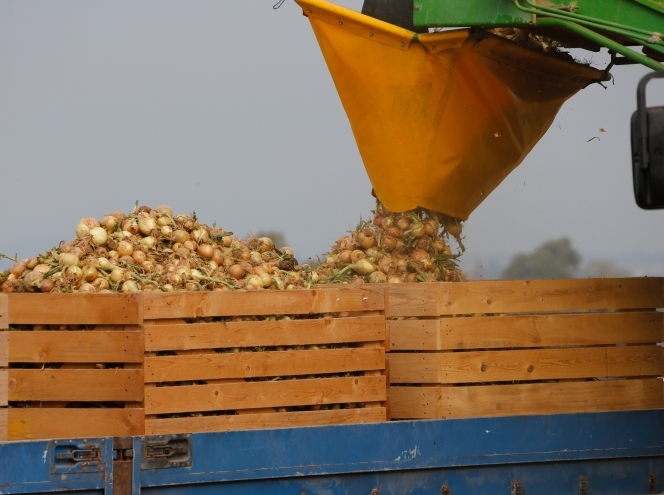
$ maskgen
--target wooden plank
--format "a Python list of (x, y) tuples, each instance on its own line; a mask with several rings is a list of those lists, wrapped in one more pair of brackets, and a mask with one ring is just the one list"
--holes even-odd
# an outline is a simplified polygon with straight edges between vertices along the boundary
[(0, 367), (8, 367), (9, 351), (9, 336), (10, 332), (6, 331), (0, 331)]
[(0, 407), (7, 407), (9, 398), (8, 392), (9, 384), (9, 379), (8, 370), (0, 370)]
[(387, 284), (386, 295), (388, 299), (387, 305), (386, 316), (390, 317), (409, 316), (438, 316), (438, 283), (409, 283), (405, 284)]
[(439, 283), (438, 314), (511, 313), (586, 310), (635, 309), (650, 309), (663, 307), (662, 278), (622, 278), (620, 279), (574, 279), (540, 280), (482, 281), (454, 283)]
[(238, 322), (153, 325), (145, 326), (145, 351), (248, 347), (285, 345), (283, 346), (380, 341), (385, 339), (386, 333), (384, 316), (366, 316), (365, 317), (333, 318), (269, 321), (246, 321)]
[(9, 401), (139, 401), (143, 400), (143, 370), (107, 369), (96, 370), (84, 369), (9, 369)]
[(313, 314), (353, 311), (384, 310), (384, 288), (368, 285), (361, 287), (339, 287), (334, 289), (320, 290), (316, 289), (284, 291), (184, 292), (160, 293), (153, 292), (144, 294), (145, 307), (144, 312), (145, 319), (188, 318), (212, 316), (259, 315)]
[(360, 408), (358, 409), (346, 409), (255, 414), (247, 415), (229, 415), (177, 418), (154, 419), (146, 420), (145, 425), (145, 435), (196, 432), (205, 432), (304, 426), (382, 422), (386, 420), (386, 408)]
[(352, 377), (272, 381), (167, 387), (159, 387), (145, 388), (145, 414), (177, 413), (199, 411), (233, 410), (257, 408), (359, 402), (386, 401), (386, 381), (384, 376), (376, 377)]
[(437, 386), (399, 386), (388, 388), (388, 400), (390, 407), (390, 419), (434, 419), (442, 417), (439, 411), (439, 404), (441, 396), (441, 387)]
[(17, 294), (13, 293), (9, 295), (9, 324), (142, 324), (142, 312), (143, 306), (141, 302), (142, 294), (89, 294), (81, 293)]
[[(441, 319), (420, 319), (416, 320), (386, 320), (386, 326), (390, 344), (390, 352), (405, 350), (422, 351), (441, 350), (441, 345), (440, 341), (441, 335)], [(450, 320), (458, 318), (447, 318)]]
[(662, 363), (661, 348), (655, 345), (646, 346), (539, 349), (429, 353), (388, 353), (387, 358), (390, 369), (390, 380), (392, 384), (407, 383), (438, 383), (442, 384), (540, 380), (549, 379), (562, 379), (635, 376), (656, 376), (662, 374)]
[(411, 323), (418, 320), (407, 320), (389, 323), (399, 323), (389, 327), (393, 350), (426, 350), (519, 347), (543, 347), (569, 345), (590, 345), (656, 343), (663, 340), (662, 335), (664, 313), (652, 311), (646, 312), (594, 313), (568, 314), (440, 318), (440, 339), (434, 339), (429, 328), (426, 333)]
[(7, 329), (9, 326), (9, 322), (8, 305), (9, 299), (7, 294), (0, 293), (0, 330)]
[(662, 348), (655, 345), (648, 346), (632, 346), (610, 347), (606, 348), (607, 356), (607, 376), (613, 377), (650, 376), (662, 376), (664, 372), (662, 357)]
[(226, 353), (219, 354), (215, 353), (173, 356), (145, 357), (145, 382), (166, 382), (215, 379), (288, 376), (351, 372), (365, 370), (382, 370), (385, 366), (385, 354), (382, 348), (344, 348), (338, 349), (280, 351)]
[(636, 379), (628, 380), (569, 382), (459, 387), (441, 387), (443, 418), (451, 418), (514, 415), (543, 414), (648, 409), (664, 407), (662, 381), (658, 379)]
[(9, 332), (9, 351), (10, 361), (14, 363), (22, 362), (29, 363), (64, 362), (77, 363), (139, 363), (143, 361), (143, 339), (140, 331), (95, 331), (17, 331)]
[(144, 430), (143, 409), (75, 408), (16, 408), (9, 409), (8, 420), (8, 440), (21, 440), (63, 438), (76, 438), (114, 436), (130, 436), (143, 434)]
[(2, 408), (0, 411), (0, 442), (7, 441), (8, 439), (8, 408)]

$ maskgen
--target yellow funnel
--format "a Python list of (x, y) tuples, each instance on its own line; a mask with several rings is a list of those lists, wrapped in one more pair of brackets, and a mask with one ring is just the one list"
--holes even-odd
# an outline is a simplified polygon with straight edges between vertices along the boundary
[(466, 29), (418, 35), (414, 40), (415, 33), (322, 0), (296, 0), (310, 20), (348, 117), (361, 155), (376, 195), (389, 210), (401, 211), (422, 207), (464, 219), (480, 204), (525, 157), (548, 129), (562, 104), (591, 81), (603, 79), (603, 72), (536, 52), (499, 37), (487, 34), (483, 39), (471, 37)]

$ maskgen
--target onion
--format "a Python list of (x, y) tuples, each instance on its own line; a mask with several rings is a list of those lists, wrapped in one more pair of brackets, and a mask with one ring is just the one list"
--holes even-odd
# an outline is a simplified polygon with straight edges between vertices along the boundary
[(173, 232), (173, 241), (177, 243), (183, 243), (189, 240), (189, 235), (186, 231), (178, 229)]
[(364, 252), (360, 250), (355, 250), (351, 252), (351, 260), (354, 264), (355, 263), (361, 259), (363, 259), (366, 257)]
[(173, 285), (178, 286), (182, 284), (183, 280), (182, 276), (178, 273), (172, 273), (168, 275), (168, 279)]
[(39, 263), (39, 262), (38, 258), (29, 258), (25, 263), (25, 267), (30, 270), (34, 269)]
[(365, 259), (361, 259), (352, 265), (353, 270), (360, 275), (369, 275), (375, 271), (374, 265), (369, 261)]
[(200, 227), (199, 228), (192, 231), (191, 237), (200, 244), (201, 242), (205, 242), (210, 240), (210, 237), (208, 232), (204, 228)]
[(162, 215), (168, 216), (169, 217), (173, 217), (173, 211), (169, 206), (165, 205), (160, 205), (160, 206), (156, 208), (156, 212), (157, 212)]
[(188, 258), (190, 255), (190, 250), (185, 247), (180, 247), (176, 252), (177, 255), (181, 258)]
[(47, 278), (41, 281), (39, 288), (40, 292), (51, 292), (54, 288), (55, 284), (54, 283), (51, 279)]
[(452, 255), (451, 247), (446, 245), (443, 249), (442, 253), (445, 255)]
[(396, 265), (397, 272), (404, 273), (408, 270), (407, 269), (408, 263), (406, 259), (402, 258), (398, 258), (395, 262), (395, 267)]
[(139, 217), (138, 224), (138, 228), (139, 232), (146, 236), (150, 234), (157, 227), (155, 219), (149, 216), (143, 215)]
[(245, 271), (240, 265), (236, 264), (234, 264), (228, 268), (228, 274), (232, 277), (238, 280), (242, 279), (245, 275)]
[(379, 271), (374, 271), (376, 272), (371, 273), (369, 277), (369, 282), (372, 283), (383, 283), (387, 282), (387, 276), (383, 273)]
[(197, 254), (203, 258), (203, 259), (210, 260), (213, 258), (215, 251), (214, 247), (212, 245), (208, 244), (203, 244), (199, 245), (197, 250)]
[(0, 290), (4, 293), (10, 293), (14, 291), (14, 281), (12, 280), (6, 280), (1, 284), (0, 285)]
[(89, 235), (92, 228), (101, 226), (100, 224), (96, 219), (87, 217), (85, 218), (81, 218), (76, 228), (76, 234), (78, 238), (83, 238)]
[(156, 221), (157, 225), (161, 227), (166, 226), (172, 226), (173, 224), (172, 220), (170, 217), (166, 216), (159, 216)]
[(382, 228), (386, 230), (394, 226), (394, 221), (393, 217), (389, 216), (386, 216), (382, 221)]
[(391, 275), (393, 276), (389, 276), (387, 282), (390, 283), (402, 283), (403, 281), (401, 278), (395, 275)]
[(173, 231), (172, 227), (168, 225), (165, 225), (161, 227), (160, 231), (163, 236), (167, 238), (171, 238)]
[(61, 253), (59, 257), (59, 265), (64, 267), (75, 266), (79, 263), (79, 258), (77, 254), (71, 253)]
[(432, 246), (435, 252), (439, 253), (443, 252), (446, 246), (445, 242), (441, 239), (436, 239), (438, 240), (433, 241)]
[(283, 247), (278, 250), (282, 253), (281, 254), (291, 257), (294, 257), (294, 252), (292, 248), (288, 247)]
[(92, 283), (92, 284), (98, 292), (111, 288), (109, 282), (105, 279), (101, 277), (99, 277), (90, 283)]
[(392, 257), (388, 255), (385, 255), (378, 263), (378, 264), (380, 271), (386, 274), (395, 268), (394, 267)]
[(117, 248), (117, 252), (120, 257), (127, 256), (131, 256), (134, 250), (133, 246), (129, 241), (125, 240), (124, 240), (119, 243)]
[(311, 282), (314, 283), (314, 284), (319, 282), (320, 281), (320, 277), (318, 273), (316, 271), (312, 271), (311, 274)]
[(138, 233), (139, 231), (138, 224), (135, 218), (127, 218), (122, 222), (121, 227), (122, 231), (124, 232), (128, 232), (131, 234), (129, 235), (134, 235)]
[(65, 271), (65, 275), (70, 278), (72, 278), (76, 280), (80, 280), (83, 276), (83, 272), (82, 269), (77, 266), (68, 266)]
[(126, 216), (124, 212), (120, 211), (117, 211), (110, 214), (110, 215), (116, 218), (120, 224), (122, 222), (126, 219)]
[(416, 245), (418, 249), (421, 249), (427, 252), (431, 251), (432, 245), (431, 240), (428, 236), (424, 236), (417, 240), (418, 241)]
[(156, 238), (150, 235), (147, 236), (142, 238), (139, 242), (139, 244), (143, 251), (147, 252), (148, 251), (156, 246), (157, 242)]
[(411, 259), (415, 262), (421, 262), (426, 259), (426, 260), (430, 260), (428, 253), (422, 249), (415, 249), (411, 254)]
[(397, 222), (396, 224), (399, 229), (403, 231), (408, 229), (410, 225), (410, 219), (406, 216), (402, 216)]
[(192, 269), (190, 272), (191, 278), (192, 278), (197, 281), (199, 281), (203, 280), (203, 275), (200, 271), (196, 269)]
[(161, 286), (161, 290), (166, 292), (170, 292), (174, 290), (174, 289), (173, 285), (169, 284), (163, 284), (165, 285)]
[(87, 282), (91, 282), (95, 280), (98, 276), (98, 272), (96, 268), (95, 267), (91, 265), (87, 265), (87, 266), (83, 268), (83, 277)]
[(212, 254), (211, 260), (217, 264), (217, 265), (221, 265), (222, 264), (224, 260), (224, 256), (222, 251), (218, 248), (213, 250), (213, 256)]
[(30, 271), (25, 274), (22, 280), (24, 286), (27, 291), (34, 291), (38, 290), (43, 279), (43, 274), (34, 271)]
[(198, 245), (196, 241), (192, 240), (188, 240), (183, 243), (183, 245), (184, 247), (190, 250), (194, 251), (197, 249)]
[(382, 215), (378, 214), (374, 217), (373, 223), (378, 227), (381, 227), (383, 224), (383, 220), (386, 218)]
[(95, 287), (91, 284), (86, 282), (86, 283), (81, 284), (81, 285), (78, 289), (79, 292), (83, 292), (92, 293), (96, 292), (96, 291)]
[(108, 233), (110, 233), (114, 232), (117, 228), (119, 224), (118, 220), (115, 216), (109, 215), (108, 215), (104, 217), (100, 223), (100, 226), (104, 228)]
[(108, 232), (104, 228), (100, 227), (95, 227), (90, 229), (91, 241), (95, 246), (101, 246), (105, 244), (108, 239)]
[(137, 283), (133, 280), (128, 280), (122, 283), (121, 290), (122, 292), (127, 293), (137, 292), (140, 290)]
[(194, 282), (189, 282), (185, 283), (185, 290), (190, 291), (194, 291), (198, 290), (198, 285)]
[(354, 248), (354, 244), (352, 238), (348, 236), (345, 236), (340, 238), (337, 242), (340, 250), (351, 250), (351, 252)]
[(269, 274), (265, 273), (262, 273), (258, 275), (259, 277), (262, 281), (262, 287), (265, 288), (269, 287), (272, 283), (272, 278)]
[(258, 249), (259, 252), (262, 253), (268, 251), (272, 251), (276, 248), (272, 239), (268, 237), (262, 237), (259, 239), (261, 243)]
[(396, 247), (397, 243), (397, 239), (394, 237), (390, 235), (384, 235), (381, 240), (381, 243), (384, 248), (388, 250), (392, 250)]
[(26, 267), (25, 261), (15, 265), (11, 268), (10, 269), (10, 273), (14, 275), (14, 276), (18, 278), (25, 271)]
[(251, 251), (250, 256), (251, 261), (254, 265), (258, 265), (263, 263), (263, 259), (260, 253), (256, 251)]
[(123, 280), (125, 271), (123, 269), (116, 267), (111, 272), (109, 276), (109, 278), (113, 283), (117, 283)]
[(357, 241), (360, 246), (365, 249), (372, 247), (375, 243), (375, 238), (373, 234), (370, 229), (366, 229), (358, 233), (357, 237)]
[(387, 229), (387, 234), (395, 238), (396, 239), (398, 239), (402, 237), (402, 234), (400, 230), (396, 227), (389, 227), (391, 228)]
[(425, 227), (422, 223), (418, 222), (414, 222), (408, 231), (406, 232), (413, 237), (417, 238), (421, 237), (426, 234), (426, 230)]
[(455, 237), (459, 237), (462, 232), (462, 226), (460, 222), (456, 219), (452, 219), (446, 224), (445, 228), (448, 234), (449, 234)]
[(246, 279), (246, 283), (245, 288), (249, 289), (251, 288), (260, 289), (264, 288), (263, 281), (259, 276), (255, 275), (251, 275)]
[(146, 253), (140, 250), (136, 250), (131, 254), (132, 258), (136, 264), (142, 264), (146, 261), (147, 257)]
[(108, 258), (109, 260), (118, 259), (119, 257), (118, 251), (112, 250), (108, 252)]
[(224, 246), (225, 247), (230, 247), (232, 244), (233, 239), (232, 239), (230, 235), (229, 235), (222, 237), (222, 243)]

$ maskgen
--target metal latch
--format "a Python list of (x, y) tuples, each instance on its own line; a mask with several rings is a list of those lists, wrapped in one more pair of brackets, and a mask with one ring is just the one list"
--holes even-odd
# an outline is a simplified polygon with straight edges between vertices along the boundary
[(86, 461), (91, 462), (89, 461), (97, 462), (101, 460), (101, 451), (97, 448), (93, 448), (89, 449), (78, 449), (56, 454), (56, 460), (70, 460), (77, 463)]
[(147, 437), (142, 437), (142, 456), (141, 469), (157, 469), (181, 467), (189, 467), (192, 465), (191, 442), (191, 434), (181, 434), (179, 435), (163, 435)]
[(105, 467), (104, 466), (102, 451), (106, 442), (105, 439), (85, 440), (54, 440), (49, 442), (51, 451), (51, 474), (64, 474), (87, 473), (103, 471)]

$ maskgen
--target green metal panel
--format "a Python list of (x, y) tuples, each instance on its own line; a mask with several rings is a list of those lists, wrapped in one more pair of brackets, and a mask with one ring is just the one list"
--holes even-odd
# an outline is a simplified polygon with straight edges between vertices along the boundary
[(415, 26), (439, 27), (469, 27), (492, 26), (516, 26), (532, 22), (532, 15), (519, 10), (511, 0), (465, 0), (461, 1), (455, 0), (450, 1), (444, 0), (414, 0), (414, 22)]

